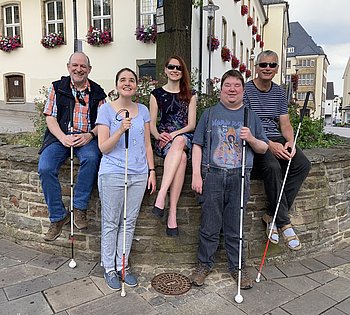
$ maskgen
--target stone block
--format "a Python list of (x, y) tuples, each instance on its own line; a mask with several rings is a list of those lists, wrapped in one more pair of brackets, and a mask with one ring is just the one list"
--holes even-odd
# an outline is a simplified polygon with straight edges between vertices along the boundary
[(321, 239), (335, 234), (339, 232), (339, 222), (338, 218), (336, 218), (334, 219), (322, 222), (320, 222), (320, 230), (319, 235), (321, 238)]
[(8, 225), (11, 227), (14, 227), (18, 229), (29, 230), (34, 233), (38, 233), (41, 234), (42, 232), (41, 222), (23, 215), (15, 213), (7, 213), (6, 217)]
[(29, 203), (28, 205), (29, 211), (29, 215), (32, 217), (48, 218), (48, 214), (49, 215), (47, 206), (45, 204), (37, 203)]

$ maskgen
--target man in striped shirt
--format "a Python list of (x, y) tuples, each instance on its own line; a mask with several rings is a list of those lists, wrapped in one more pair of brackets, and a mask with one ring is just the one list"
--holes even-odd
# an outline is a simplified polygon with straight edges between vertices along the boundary
[(74, 190), (73, 206), (74, 214), (74, 225), (79, 229), (87, 229), (87, 218), (86, 213), (91, 192), (96, 179), (100, 160), (100, 153), (96, 139), (97, 131), (95, 124), (98, 107), (104, 103), (106, 95), (99, 85), (88, 78), (91, 68), (89, 57), (80, 51), (71, 55), (67, 64), (69, 76), (63, 76), (60, 80), (54, 81), (48, 91), (48, 98), (44, 110), (47, 126), (43, 144), (39, 152), (40, 156), (38, 170), (45, 199), (48, 206), (50, 225), (48, 232), (44, 236), (45, 241), (54, 241), (61, 233), (63, 225), (69, 222), (69, 216), (62, 200), (61, 186), (58, 177), (58, 172), (65, 161), (70, 155), (71, 148), (80, 161), (80, 166)]
[(279, 241), (279, 232), (283, 236), (286, 246), (292, 250), (299, 250), (301, 246), (300, 240), (293, 230), (288, 213), (301, 186), (310, 171), (311, 164), (302, 151), (298, 147), (291, 153), (294, 142), (294, 134), (288, 113), (288, 105), (285, 91), (278, 85), (272, 81), (278, 70), (278, 55), (273, 51), (267, 50), (262, 52), (257, 56), (256, 67), (257, 77), (246, 84), (244, 95), (244, 103), (256, 113), (260, 118), (266, 135), (269, 140), (269, 150), (264, 154), (255, 154), (254, 161), (254, 167), (263, 177), (268, 203), (267, 213), (262, 217), (267, 227), (266, 232), (269, 236), (272, 218), (276, 210), (279, 197), (285, 173), (289, 160), (292, 159), (279, 207), (270, 241), (276, 245)]

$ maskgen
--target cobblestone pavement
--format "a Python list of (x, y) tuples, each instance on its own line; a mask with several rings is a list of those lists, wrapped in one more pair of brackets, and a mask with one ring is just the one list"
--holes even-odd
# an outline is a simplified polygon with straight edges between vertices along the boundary
[[(69, 258), (46, 254), (17, 244), (0, 237), (0, 314), (31, 314), (35, 315), (50, 314), (99, 314), (137, 315), (142, 314), (199, 314), (203, 315), (228, 314), (269, 314), (273, 315), (294, 314), (310, 315), (315, 314), (350, 314), (350, 246), (331, 252), (323, 253), (316, 257), (277, 265), (268, 264), (264, 267), (260, 284), (256, 282), (252, 290), (241, 290), (244, 300), (242, 304), (235, 303), (234, 297), (237, 292), (237, 287), (223, 265), (217, 265), (207, 278), (204, 286), (191, 288), (187, 293), (177, 296), (161, 295), (151, 285), (151, 281), (155, 275), (165, 272), (178, 272), (188, 277), (193, 266), (184, 266), (178, 269), (170, 269), (147, 265), (133, 266), (133, 272), (139, 276), (139, 285), (134, 288), (126, 287), (126, 297), (121, 297), (119, 292), (111, 291), (104, 282), (102, 270), (98, 263), (77, 259), (77, 266), (74, 270), (68, 267)], [(249, 273), (255, 279), (257, 272), (256, 268), (248, 267)]]

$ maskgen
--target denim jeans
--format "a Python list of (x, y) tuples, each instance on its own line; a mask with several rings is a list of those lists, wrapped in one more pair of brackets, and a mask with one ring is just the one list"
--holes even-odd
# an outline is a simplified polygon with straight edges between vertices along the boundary
[[(203, 188), (202, 195), (199, 196), (199, 202), (201, 206), (201, 224), (199, 232), (199, 238), (198, 261), (212, 269), (214, 262), (214, 257), (219, 245), (221, 228), (223, 230), (225, 247), (228, 263), (228, 270), (231, 272), (238, 269), (239, 265), (240, 221), (241, 183), (241, 168), (229, 170), (227, 169), (209, 168), (209, 172), (206, 168), (202, 168)], [(250, 169), (246, 169), (245, 176), (244, 201), (244, 210), (250, 194)], [(242, 247), (242, 267), (244, 267), (243, 251)]]
[[(264, 181), (265, 190), (269, 204), (267, 211), (270, 216), (274, 216), (283, 182), (288, 164), (288, 160), (278, 159), (268, 150), (264, 155), (259, 154), (255, 154), (253, 172), (260, 172)], [(311, 164), (300, 148), (296, 146), (296, 153), (291, 161), (288, 175), (285, 184), (276, 218), (276, 226), (279, 228), (291, 223), (288, 213), (293, 203), (302, 184), (306, 178), (311, 168)], [(280, 138), (271, 140), (284, 144), (285, 142), (284, 138)]]
[[(124, 205), (125, 181), (124, 174), (116, 174), (111, 173), (99, 175), (98, 182), (99, 191), (102, 208), (101, 211), (101, 264), (107, 272), (114, 270), (120, 271), (122, 267), (124, 232)], [(127, 211), (126, 218), (126, 235), (125, 242), (126, 246), (125, 253), (125, 266), (128, 266), (128, 259), (130, 252), (137, 219), (147, 184), (148, 174), (142, 174), (138, 175), (127, 175), (127, 200), (126, 207)]]
[[(70, 147), (65, 147), (59, 142), (54, 142), (44, 149), (40, 156), (38, 166), (38, 170), (45, 199), (48, 206), (49, 218), (51, 222), (56, 222), (62, 220), (67, 215), (67, 211), (62, 200), (62, 191), (58, 176), (60, 168), (70, 155)], [(76, 182), (74, 186), (73, 203), (74, 208), (81, 210), (86, 211), (92, 190), (96, 180), (100, 161), (100, 152), (97, 144), (97, 140), (93, 140), (81, 147), (77, 147), (73, 149), (74, 154), (78, 157), (80, 164), (79, 170), (76, 178)]]

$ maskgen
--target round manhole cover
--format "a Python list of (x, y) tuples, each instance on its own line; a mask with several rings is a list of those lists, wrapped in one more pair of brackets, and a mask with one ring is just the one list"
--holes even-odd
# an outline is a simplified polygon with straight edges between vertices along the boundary
[(180, 295), (185, 293), (190, 290), (191, 286), (191, 282), (190, 281), (186, 276), (176, 273), (163, 273), (154, 277), (151, 282), (152, 287), (158, 292), (163, 294), (166, 295)]

